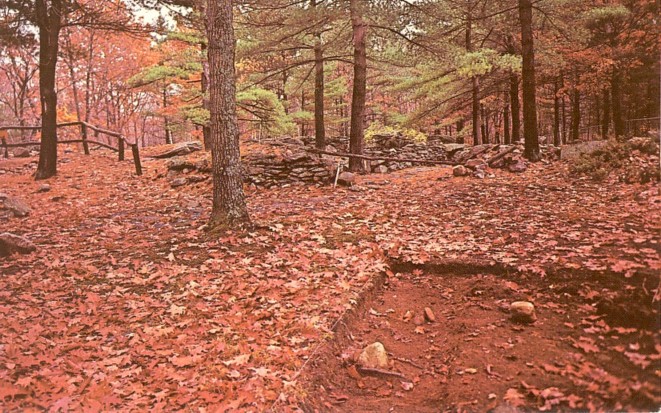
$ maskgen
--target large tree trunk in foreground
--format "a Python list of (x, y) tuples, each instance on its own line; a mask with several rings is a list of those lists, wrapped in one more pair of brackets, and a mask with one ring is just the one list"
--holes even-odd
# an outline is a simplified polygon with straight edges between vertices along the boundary
[[(350, 5), (351, 16), (353, 32), (354, 52), (354, 60), (353, 67), (354, 71), (351, 116), (350, 143), (350, 153), (355, 154), (362, 154), (364, 142), (364, 118), (366, 95), (366, 78), (367, 74), (366, 59), (366, 34), (367, 28), (362, 17), (362, 4), (363, 0), (351, 0)], [(356, 172), (363, 171), (363, 160), (356, 158), (350, 158), (349, 165), (350, 170)]]
[[(478, 76), (473, 76), (471, 79), (472, 118), (472, 129), (473, 145), (478, 146), (482, 140), (482, 132), (480, 102), (480, 84)], [(465, 47), (468, 52), (472, 51), (472, 19), (471, 12), (469, 9), (466, 20)]]
[(207, 23), (209, 72), (210, 112), (210, 134), (213, 176), (213, 206), (210, 224), (212, 228), (235, 227), (250, 223), (242, 183), (242, 170), (240, 161), (239, 136), (236, 111), (235, 58), (235, 41), (233, 29), (232, 0), (207, 0)]
[[(314, 99), (315, 142), (315, 147), (319, 149), (325, 149), (325, 133), (324, 110), (324, 66), (323, 53), (320, 30), (317, 30), (315, 34), (314, 54), (315, 56), (315, 76)], [(311, 0), (311, 5), (316, 12), (317, 0)], [(316, 23), (319, 24), (319, 19), (316, 18), (318, 14), (315, 14)]]
[(522, 47), (522, 77), (523, 99), (524, 141), (524, 156), (529, 160), (534, 162), (541, 160), (538, 136), (536, 106), (536, 93), (533, 38), (532, 25), (532, 4), (531, 0), (519, 0), (519, 14), (521, 27)]
[[(209, 64), (208, 59), (202, 62), (201, 87), (201, 92), (203, 96), (202, 103), (202, 107), (207, 110), (211, 109), (210, 108), (209, 97)], [(204, 148), (206, 151), (210, 151), (211, 147), (210, 128), (208, 124), (203, 125), (203, 138)], [(207, 45), (203, 42), (201, 44), (201, 49), (203, 53), (207, 53)]]
[(45, 0), (37, 0), (35, 4), (36, 14), (39, 31), (40, 52), (39, 57), (39, 83), (42, 121), (40, 153), (38, 166), (35, 177), (37, 180), (44, 179), (54, 176), (57, 171), (57, 95), (55, 87), (55, 80), (58, 51), (58, 43), (61, 26), (62, 5), (61, 0), (52, 0), (49, 6)]

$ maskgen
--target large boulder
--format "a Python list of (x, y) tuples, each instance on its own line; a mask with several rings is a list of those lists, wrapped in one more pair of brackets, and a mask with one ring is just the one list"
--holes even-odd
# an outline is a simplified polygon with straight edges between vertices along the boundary
[(13, 150), (13, 153), (14, 157), (19, 158), (27, 158), (31, 156), (31, 153), (29, 149), (27, 148), (17, 148)]
[(170, 158), (176, 156), (186, 155), (192, 152), (202, 150), (202, 143), (195, 141), (190, 141), (177, 144), (169, 150), (153, 156), (155, 158), (163, 159), (166, 158)]
[(8, 210), (12, 212), (14, 216), (19, 217), (24, 217), (30, 214), (30, 208), (25, 202), (18, 198), (10, 196), (4, 193), (0, 193), (0, 209)]
[(339, 176), (337, 182), (341, 185), (350, 187), (354, 185), (356, 180), (356, 176), (353, 173), (349, 172), (341, 172)]
[(10, 254), (15, 253), (26, 254), (36, 250), (36, 246), (30, 241), (23, 237), (10, 233), (2, 233), (0, 236), (0, 257), (12, 255)]

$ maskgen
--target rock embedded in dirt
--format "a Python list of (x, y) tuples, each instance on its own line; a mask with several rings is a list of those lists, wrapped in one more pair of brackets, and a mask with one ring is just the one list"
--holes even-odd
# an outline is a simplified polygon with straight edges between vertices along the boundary
[(15, 252), (22, 254), (26, 254), (32, 252), (36, 250), (36, 246), (32, 242), (25, 238), (8, 232), (0, 234), (0, 257), (4, 256), (8, 256)]
[(186, 177), (179, 177), (181, 178), (177, 178), (171, 181), (170, 185), (173, 189), (174, 188), (186, 185), (188, 181), (188, 178)]
[(486, 176), (486, 172), (482, 169), (475, 169), (477, 170), (473, 171), (473, 176), (480, 179), (484, 179)]
[(40, 193), (48, 192), (51, 190), (51, 186), (48, 184), (43, 184), (38, 188), (37, 192)]
[(354, 174), (350, 172), (341, 172), (338, 178), (338, 184), (349, 187), (354, 185), (356, 178)]
[(420, 326), (424, 324), (425, 322), (425, 316), (422, 314), (416, 314), (413, 319), (413, 321), (416, 326)]
[(16, 148), (13, 152), (14, 157), (17, 158), (27, 158), (31, 156), (31, 153), (29, 149), (27, 148)]
[(382, 343), (378, 342), (374, 342), (363, 349), (358, 358), (358, 362), (362, 367), (367, 368), (374, 368), (383, 369), (388, 367), (389, 363), (388, 357), (385, 348)]
[(382, 174), (384, 174), (388, 172), (388, 167), (384, 165), (380, 165), (374, 168), (374, 172)]
[(10, 196), (4, 193), (0, 193), (0, 209), (6, 209), (12, 212), (15, 217), (24, 217), (30, 214), (30, 208), (25, 202), (18, 198)]
[(518, 158), (514, 158), (514, 162), (508, 165), (508, 169), (510, 172), (517, 173), (525, 172), (527, 169), (527, 165), (526, 165), (524, 160), (520, 158), (516, 157)]
[(466, 167), (462, 165), (458, 165), (453, 168), (453, 175), (456, 176), (466, 176), (468, 173), (468, 171)]
[(529, 302), (525, 301), (518, 301), (511, 303), (510, 308), (511, 317), (512, 321), (522, 323), (531, 323), (537, 320), (536, 312), (533, 304)]
[(477, 158), (475, 159), (470, 159), (463, 165), (467, 168), (473, 170), (484, 169), (488, 166), (487, 165), (482, 159)]
[(432, 323), (436, 321), (436, 319), (435, 315), (431, 309), (432, 308), (426, 307), (424, 309), (424, 314), (425, 318), (428, 322), (432, 322)]

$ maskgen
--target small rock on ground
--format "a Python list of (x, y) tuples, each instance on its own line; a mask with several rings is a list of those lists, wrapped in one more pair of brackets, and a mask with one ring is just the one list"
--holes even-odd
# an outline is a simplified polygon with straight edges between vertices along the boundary
[(510, 308), (511, 317), (513, 321), (521, 323), (531, 323), (537, 320), (537, 318), (534, 305), (532, 303), (525, 301), (519, 301), (511, 303)]
[(468, 172), (467, 168), (462, 165), (458, 165), (453, 168), (453, 175), (456, 176), (464, 176), (468, 174)]
[(186, 177), (179, 177), (181, 178), (177, 178), (171, 181), (170, 186), (173, 188), (179, 187), (187, 184), (188, 180)]
[(358, 362), (362, 367), (369, 368), (387, 368), (389, 363), (387, 354), (385, 348), (382, 343), (378, 342), (374, 342), (363, 349), (358, 358)]
[(25, 202), (18, 198), (10, 196), (4, 193), (0, 193), (0, 209), (6, 209), (11, 211), (15, 217), (24, 217), (30, 214), (30, 208)]

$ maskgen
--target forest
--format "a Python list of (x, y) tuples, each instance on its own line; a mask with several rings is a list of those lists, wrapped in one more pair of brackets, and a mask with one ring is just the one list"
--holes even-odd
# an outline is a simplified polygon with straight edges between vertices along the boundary
[(613, 411), (658, 411), (661, 407), (661, 247), (659, 3), (645, 0), (0, 0), (0, 410), (5, 411), (434, 412)]

